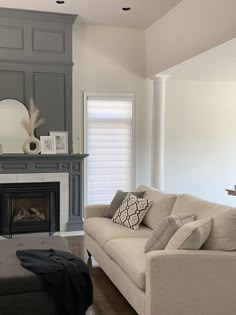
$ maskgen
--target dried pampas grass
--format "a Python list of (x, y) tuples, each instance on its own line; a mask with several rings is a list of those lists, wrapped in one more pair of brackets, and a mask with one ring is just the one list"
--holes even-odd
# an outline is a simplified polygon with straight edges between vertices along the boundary
[(28, 134), (30, 136), (34, 135), (34, 130), (38, 127), (44, 123), (45, 123), (45, 119), (43, 118), (39, 118), (40, 114), (39, 108), (35, 105), (33, 100), (34, 99), (30, 98), (29, 117), (29, 119), (28, 120), (24, 119), (22, 121), (22, 125), (25, 130)]

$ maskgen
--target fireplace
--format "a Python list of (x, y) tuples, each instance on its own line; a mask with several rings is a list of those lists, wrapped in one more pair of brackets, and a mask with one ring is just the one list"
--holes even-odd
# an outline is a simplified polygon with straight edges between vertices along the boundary
[(4, 184), (0, 184), (0, 231), (1, 235), (11, 238), (13, 234), (47, 232), (51, 234), (56, 231), (59, 231), (59, 218), (60, 214), (59, 207), (59, 182), (41, 182), (39, 183), (24, 183)]

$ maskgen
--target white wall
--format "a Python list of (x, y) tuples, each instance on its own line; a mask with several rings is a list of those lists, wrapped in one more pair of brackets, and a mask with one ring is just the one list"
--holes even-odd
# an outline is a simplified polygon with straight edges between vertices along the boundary
[(158, 20), (146, 30), (146, 75), (149, 77), (162, 71), (170, 67), (212, 48), (233, 38), (236, 37), (236, 29), (235, 25), (236, 13), (236, 0), (182, 0), (179, 4)]
[(224, 190), (227, 188), (232, 188), (236, 181), (236, 82), (218, 82), (196, 81), (180, 81), (169, 79), (166, 86), (165, 149), (165, 191), (170, 191), (182, 193), (191, 193), (197, 196), (213, 201), (232, 205), (236, 206), (236, 197), (228, 196)]
[(73, 76), (73, 137), (75, 138), (79, 135), (80, 139), (79, 146), (79, 151), (83, 153), (83, 91), (89, 92), (128, 93), (135, 93), (136, 97), (136, 158), (137, 168), (136, 184), (145, 183), (150, 183), (149, 167), (150, 163), (150, 130), (147, 128), (150, 103), (149, 95), (146, 91), (150, 90), (150, 81), (144, 79), (145, 65), (145, 34), (144, 30), (86, 25), (75, 23), (73, 30), (73, 59), (74, 63)]

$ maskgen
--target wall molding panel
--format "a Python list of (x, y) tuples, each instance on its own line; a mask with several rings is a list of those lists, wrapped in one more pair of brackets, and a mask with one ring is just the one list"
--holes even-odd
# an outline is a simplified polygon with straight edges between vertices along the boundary
[(0, 25), (0, 49), (6, 49), (23, 50), (24, 48), (24, 28), (22, 27), (11, 26), (5, 25)]
[(2, 88), (0, 90), (0, 99), (9, 98), (13, 98), (22, 102), (28, 107), (30, 97), (33, 97), (41, 112), (42, 117), (46, 118), (46, 123), (37, 129), (37, 136), (44, 135), (48, 135), (50, 131), (68, 131), (69, 141), (69, 152), (72, 148), (72, 69), (73, 65), (72, 58), (72, 26), (77, 16), (75, 15), (10, 9), (0, 8), (0, 84)]
[(65, 54), (65, 32), (61, 30), (37, 29), (32, 28), (32, 51), (35, 52), (53, 53), (56, 54)]

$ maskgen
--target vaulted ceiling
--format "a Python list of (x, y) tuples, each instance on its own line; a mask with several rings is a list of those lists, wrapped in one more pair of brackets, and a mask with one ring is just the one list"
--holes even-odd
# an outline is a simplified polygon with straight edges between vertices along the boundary
[[(67, 13), (78, 14), (80, 21), (85, 23), (109, 26), (128, 27), (141, 28), (145, 29), (148, 27), (174, 7), (179, 4), (182, 0), (65, 0), (65, 4), (61, 5), (57, 4), (55, 0), (0, 0), (0, 7), (23, 9), (45, 11)], [(129, 7), (132, 9), (128, 11), (122, 10), (123, 7)]]
[(175, 79), (188, 80), (196, 80), (219, 81), (236, 81), (236, 38), (229, 41), (213, 48), (205, 52), (163, 71), (161, 74), (168, 75)]

